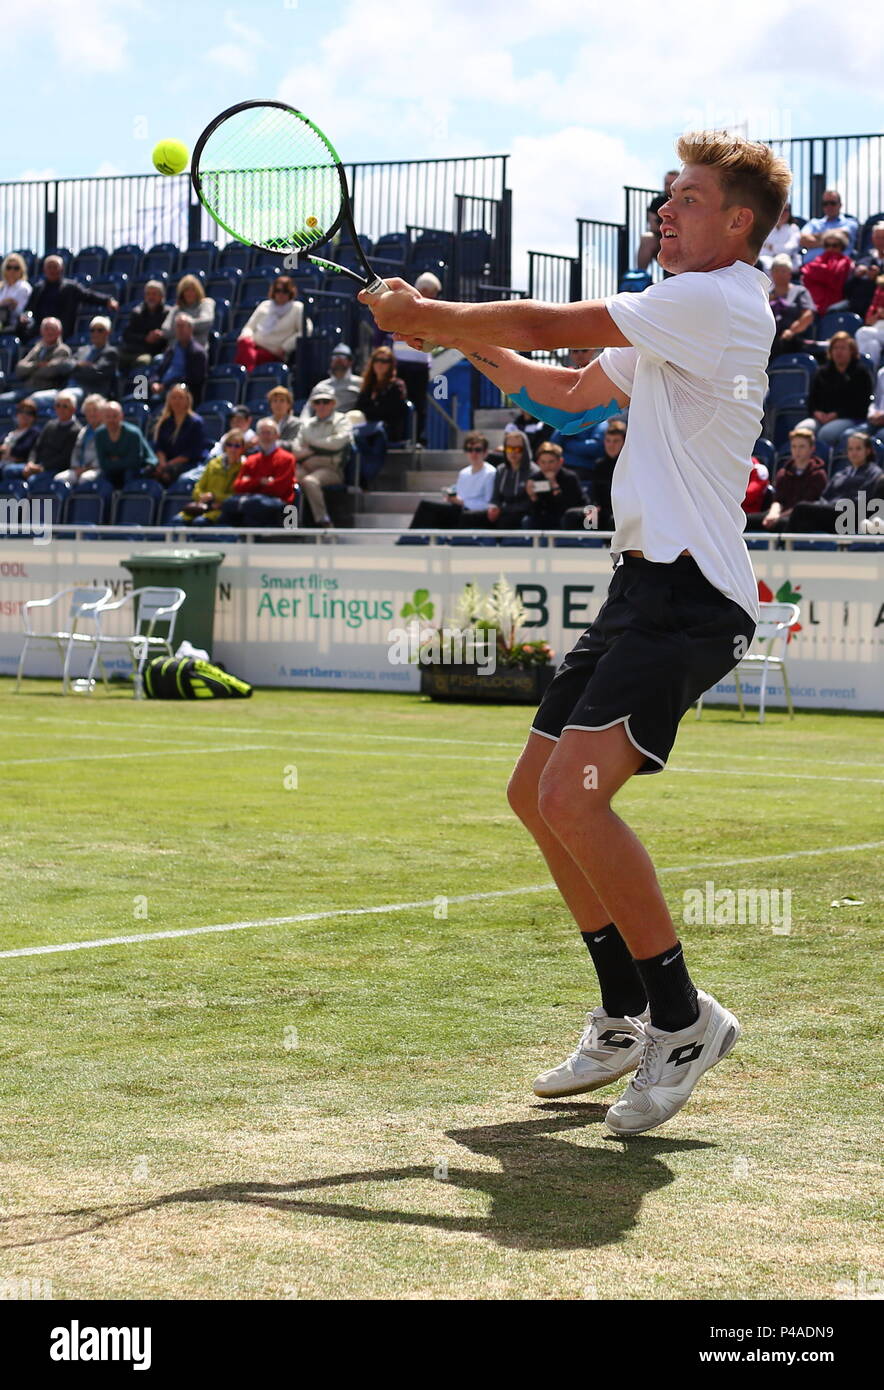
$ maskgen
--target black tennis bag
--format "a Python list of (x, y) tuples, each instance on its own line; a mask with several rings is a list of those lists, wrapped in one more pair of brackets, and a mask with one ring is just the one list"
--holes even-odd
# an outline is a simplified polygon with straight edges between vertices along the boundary
[(148, 698), (163, 699), (249, 698), (253, 692), (250, 685), (202, 659), (190, 658), (169, 658), (157, 657), (146, 663), (143, 674), (144, 693)]

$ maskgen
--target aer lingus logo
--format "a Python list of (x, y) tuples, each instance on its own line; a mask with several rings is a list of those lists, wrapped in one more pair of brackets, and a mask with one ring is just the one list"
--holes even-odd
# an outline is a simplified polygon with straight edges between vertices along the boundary
[(404, 604), (400, 612), (400, 618), (417, 618), (429, 621), (434, 617), (434, 606), (429, 597), (429, 589), (416, 589), (413, 594), (411, 601)]
[[(759, 600), (766, 603), (773, 602), (788, 603), (800, 606), (803, 597), (800, 591), (800, 587), (792, 589), (790, 581), (786, 580), (775, 593), (770, 588), (763, 580), (758, 580)], [(789, 628), (788, 640), (790, 643), (793, 637), (802, 630), (801, 622), (795, 622)]]

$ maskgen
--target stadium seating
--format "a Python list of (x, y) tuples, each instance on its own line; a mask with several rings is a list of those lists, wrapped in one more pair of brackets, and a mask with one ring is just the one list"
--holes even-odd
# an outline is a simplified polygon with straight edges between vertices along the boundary
[(819, 341), (828, 341), (836, 332), (845, 331), (855, 338), (857, 329), (863, 326), (863, 320), (859, 315), (846, 311), (836, 311), (832, 310), (822, 316), (818, 319), (816, 336)]
[(93, 526), (108, 524), (112, 497), (112, 488), (104, 478), (98, 478), (91, 481), (81, 481), (75, 484), (69, 496), (63, 519), (66, 525)]
[(155, 524), (164, 495), (164, 489), (158, 481), (148, 478), (137, 478), (129, 481), (123, 489), (115, 496), (113, 510), (113, 524), (119, 526), (126, 525), (151, 526)]

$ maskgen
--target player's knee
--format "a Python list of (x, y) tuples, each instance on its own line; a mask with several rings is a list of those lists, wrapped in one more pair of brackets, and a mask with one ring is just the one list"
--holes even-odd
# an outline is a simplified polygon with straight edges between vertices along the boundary
[(538, 790), (536, 778), (529, 775), (518, 766), (512, 774), (507, 785), (507, 800), (514, 813), (527, 827), (540, 819), (538, 808)]
[(548, 768), (542, 776), (538, 788), (538, 807), (541, 818), (560, 840), (566, 841), (573, 830), (585, 828), (587, 823), (597, 815), (607, 814), (610, 798), (596, 786), (588, 785), (585, 778), (569, 779), (560, 769)]

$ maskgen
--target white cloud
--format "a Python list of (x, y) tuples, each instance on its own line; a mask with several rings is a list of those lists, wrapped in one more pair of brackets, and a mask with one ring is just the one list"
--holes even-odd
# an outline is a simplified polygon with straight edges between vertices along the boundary
[(28, 28), (32, 33), (39, 32), (48, 37), (54, 46), (57, 60), (61, 66), (82, 75), (118, 72), (128, 65), (128, 22), (134, 14), (137, 22), (140, 7), (128, 0), (37, 0), (28, 8)]
[(254, 74), (257, 69), (259, 52), (271, 46), (260, 31), (242, 22), (233, 11), (227, 10), (224, 15), (223, 26), (230, 36), (230, 40), (211, 47), (205, 56), (208, 61), (220, 67), (229, 69), (243, 76)]

